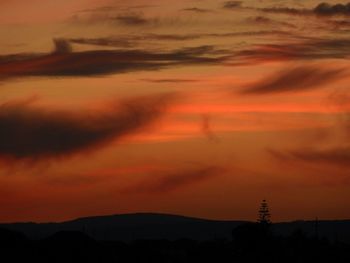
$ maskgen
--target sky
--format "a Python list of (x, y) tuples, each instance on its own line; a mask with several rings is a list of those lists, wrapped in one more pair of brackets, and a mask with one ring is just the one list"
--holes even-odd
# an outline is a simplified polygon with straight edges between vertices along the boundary
[(347, 1), (285, 0), (257, 0), (235, 1), (205, 0), (74, 0), (0, 0), (0, 222), (36, 221), (41, 222), (63, 221), (88, 216), (142, 212), (166, 213), (213, 219), (256, 220), (260, 203), (264, 198), (269, 202), (273, 221), (328, 219), (350, 219), (350, 94), (348, 90), (350, 82), (350, 5)]

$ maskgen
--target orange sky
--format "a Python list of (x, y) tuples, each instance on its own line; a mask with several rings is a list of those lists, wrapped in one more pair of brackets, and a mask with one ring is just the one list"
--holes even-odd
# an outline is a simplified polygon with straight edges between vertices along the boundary
[(350, 219), (350, 164), (349, 93), (347, 89), (350, 82), (349, 55), (348, 47), (350, 43), (348, 13), (332, 10), (333, 4), (347, 1), (331, 1), (326, 14), (316, 10), (319, 1), (219, 1), (215, 0), (181, 1), (98, 1), (0, 0), (0, 207), (0, 222), (27, 221), (60, 221), (85, 216), (138, 212), (157, 212), (218, 219), (255, 219), (261, 199), (268, 199), (274, 221), (302, 219)]

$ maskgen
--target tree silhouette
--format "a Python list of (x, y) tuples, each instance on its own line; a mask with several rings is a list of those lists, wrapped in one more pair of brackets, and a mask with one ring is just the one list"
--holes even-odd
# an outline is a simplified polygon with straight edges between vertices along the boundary
[(259, 212), (258, 223), (267, 225), (271, 224), (271, 216), (268, 205), (266, 200), (263, 200), (260, 207)]

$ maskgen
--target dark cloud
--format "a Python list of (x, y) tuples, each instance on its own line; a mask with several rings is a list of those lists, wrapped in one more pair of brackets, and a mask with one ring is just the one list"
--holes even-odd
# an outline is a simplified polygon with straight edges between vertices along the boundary
[(134, 47), (136, 44), (132, 42), (128, 39), (120, 38), (121, 37), (117, 38), (105, 37), (107, 38), (73, 38), (66, 40), (73, 44), (90, 45), (100, 46), (111, 47), (127, 48)]
[(110, 5), (112, 6), (101, 6), (96, 8), (88, 9), (81, 10), (76, 13), (90, 13), (101, 12), (103, 13), (113, 11), (124, 11), (124, 12), (129, 10), (142, 9), (157, 7), (157, 5), (141, 5), (125, 6), (117, 5), (119, 6), (114, 6)]
[(223, 8), (229, 9), (233, 9), (241, 7), (242, 3), (242, 1), (226, 1), (225, 3), (224, 1)]
[(345, 166), (350, 167), (350, 147), (338, 147), (334, 148), (323, 149), (309, 148), (302, 148), (302, 149), (286, 151), (284, 152), (272, 150), (269, 151), (271, 155), (279, 159), (288, 160), (296, 160), (320, 165), (321, 164), (329, 164), (339, 166)]
[(286, 35), (291, 34), (285, 31), (271, 30), (264, 30), (260, 31), (235, 32), (221, 33), (204, 33), (182, 34), (156, 34), (152, 33), (148, 34), (130, 35), (122, 35), (106, 37), (98, 38), (73, 38), (66, 40), (73, 44), (96, 45), (100, 46), (113, 47), (121, 47), (128, 48), (137, 46), (143, 41), (183, 41), (200, 39), (205, 38), (225, 38), (245, 36), (273, 35)]
[(97, 38), (73, 38), (66, 40), (73, 44), (90, 45), (102, 46), (107, 47), (130, 48), (134, 47), (139, 46), (142, 41), (182, 41), (198, 39), (204, 36), (200, 34), (182, 34), (184, 35), (176, 34), (142, 34), (131, 36), (127, 35)]
[(118, 22), (124, 25), (129, 25), (133, 26), (146, 25), (150, 23), (152, 21), (148, 19), (147, 19), (140, 15), (120, 15), (114, 18), (114, 19)]
[(107, 12), (113, 10), (118, 10), (121, 8), (118, 6), (100, 6), (100, 7), (89, 9), (85, 9), (77, 11), (77, 13), (82, 13), (99, 12)]
[(54, 44), (55, 46), (54, 53), (68, 53), (72, 52), (72, 48), (70, 44), (67, 40), (63, 39), (54, 39)]
[(200, 8), (194, 7), (192, 8), (188, 8), (182, 9), (182, 11), (186, 11), (198, 13), (206, 13), (213, 12), (212, 10)]
[(257, 9), (264, 12), (272, 13), (276, 13), (292, 15), (307, 15), (328, 16), (341, 15), (346, 16), (350, 15), (350, 3), (346, 4), (331, 4), (323, 2), (319, 4), (312, 9), (301, 9), (286, 7), (275, 7), (263, 8)]
[(344, 171), (344, 168), (350, 168), (350, 99), (349, 91), (343, 90), (335, 90), (330, 95), (328, 99), (327, 106), (333, 106), (338, 113), (335, 116), (336, 124), (330, 127), (319, 128), (314, 130), (310, 137), (308, 136), (306, 141), (302, 146), (296, 147), (293, 149), (267, 149), (268, 153), (279, 161), (295, 163), (300, 166), (300, 162), (307, 164), (314, 165), (317, 167), (321, 167), (325, 165), (330, 165), (341, 169), (340, 171)]
[(62, 52), (64, 48), (56, 46), (55, 52), (48, 54), (19, 54), (0, 56), (0, 79), (5, 79), (22, 77), (59, 76), (94, 76), (121, 73), (144, 70), (157, 70), (172, 66), (200, 64), (214, 64), (219, 63), (227, 59), (227, 56), (222, 55), (222, 51), (217, 50), (212, 46), (204, 46), (185, 48), (168, 52), (154, 52), (143, 50), (98, 50), (79, 52)]
[(127, 193), (135, 193), (158, 194), (170, 192), (198, 183), (223, 174), (225, 170), (223, 168), (215, 166), (211, 166), (207, 167), (180, 171), (169, 172), (156, 176), (152, 175), (152, 177), (140, 183), (127, 188), (125, 191)]
[(327, 69), (321, 68), (317, 66), (299, 66), (301, 67), (290, 68), (292, 69), (283, 70), (265, 78), (252, 85), (248, 86), (245, 90), (242, 91), (243, 94), (263, 94), (276, 93), (298, 91), (302, 91), (321, 87), (344, 76), (345, 70), (344, 68), (331, 69)]
[(318, 5), (313, 9), (313, 11), (314, 13), (321, 16), (325, 16), (342, 15), (346, 15), (346, 16), (350, 15), (350, 3), (346, 4), (334, 4), (334, 5), (326, 3), (322, 3)]
[(271, 7), (269, 8), (260, 8), (259, 10), (264, 12), (271, 13), (285, 14), (292, 15), (308, 15), (312, 14), (312, 11), (307, 9), (301, 9), (285, 7)]
[(196, 82), (199, 80), (189, 79), (140, 79), (143, 81), (154, 83), (189, 83)]
[(29, 103), (5, 103), (0, 106), (0, 159), (10, 161), (28, 160), (33, 161), (45, 159), (66, 157), (76, 153), (92, 150), (105, 145), (110, 142), (117, 140), (128, 134), (136, 132), (140, 129), (150, 124), (158, 118), (165, 112), (165, 108), (174, 97), (170, 95), (161, 95), (131, 99), (115, 105), (111, 105), (107, 110), (99, 112), (88, 112), (80, 113), (50, 110), (36, 107)]
[(253, 19), (250, 19), (250, 21), (253, 21), (260, 24), (269, 24), (273, 21), (271, 19), (263, 16), (257, 16)]
[(253, 63), (271, 61), (300, 60), (332, 59), (339, 58), (348, 58), (350, 55), (350, 49), (348, 48), (350, 44), (350, 39), (344, 38), (340, 38), (338, 39), (302, 39), (298, 42), (294, 42), (279, 44), (258, 45), (251, 49), (247, 49), (239, 52), (237, 56), (244, 60), (247, 60), (247, 63)]
[(263, 16), (257, 16), (255, 17), (249, 18), (246, 20), (247, 22), (262, 25), (262, 24), (271, 25), (282, 26), (291, 27), (295, 28), (295, 25), (292, 24), (287, 22), (280, 21), (274, 20), (270, 18)]
[(202, 37), (204, 35), (202, 34), (182, 34), (184, 35), (176, 34), (150, 34), (142, 36), (142, 39), (145, 40), (168, 41), (180, 41), (197, 39)]

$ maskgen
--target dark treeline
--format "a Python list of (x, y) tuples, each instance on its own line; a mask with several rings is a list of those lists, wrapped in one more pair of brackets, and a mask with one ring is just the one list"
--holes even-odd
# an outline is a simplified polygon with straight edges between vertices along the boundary
[(175, 241), (163, 240), (137, 240), (130, 242), (108, 241), (97, 241), (82, 232), (70, 231), (58, 232), (47, 238), (39, 240), (31, 240), (21, 233), (5, 229), (0, 229), (0, 262), (48, 262), (52, 263), (59, 262), (65, 263), (76, 262), (138, 262), (142, 263), (153, 262), (238, 262), (279, 262), (284, 263), (305, 262), (350, 263), (350, 244), (335, 241), (331, 242), (325, 238), (319, 238), (315, 236), (307, 236), (302, 230), (297, 230), (289, 236), (280, 236), (273, 233), (268, 225), (256, 223), (246, 223), (232, 230), (232, 239), (228, 240), (224, 239), (205, 241), (198, 241), (187, 239), (180, 239)]

